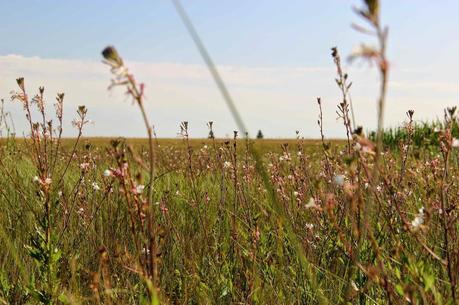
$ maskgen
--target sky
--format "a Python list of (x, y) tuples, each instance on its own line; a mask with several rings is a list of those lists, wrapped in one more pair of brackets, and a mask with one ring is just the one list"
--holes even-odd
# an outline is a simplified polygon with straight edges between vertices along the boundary
[[(74, 136), (76, 132), (69, 122), (75, 117), (78, 105), (86, 105), (91, 123), (83, 133), (88, 136), (109, 136), (144, 137), (146, 133), (139, 111), (124, 95), (122, 89), (107, 90), (111, 77), (108, 67), (101, 62), (101, 50), (108, 45), (115, 46), (138, 81), (145, 84), (147, 110), (159, 137), (177, 137), (180, 121), (189, 121), (191, 137), (203, 137), (207, 135), (206, 121), (214, 121), (216, 136), (227, 137), (237, 128), (199, 53), (169, 0), (131, 1), (111, 0), (51, 1), (12, 1), (0, 0), (0, 98), (5, 98), (5, 110), (11, 112), (17, 134), (27, 134), (24, 114), (20, 105), (10, 101), (10, 92), (16, 89), (15, 78), (24, 76), (28, 93), (32, 96), (40, 86), (46, 86), (45, 96), (51, 109), (56, 92), (65, 92), (65, 136)], [(325, 136), (332, 138), (345, 137), (345, 131), (335, 112), (340, 101), (340, 92), (334, 81), (336, 72), (329, 49), (337, 45), (344, 60), (362, 42), (375, 44), (373, 38), (352, 30), (351, 23), (363, 24), (351, 8), (361, 6), (360, 1), (333, 0), (312, 1), (306, 0), (252, 0), (181, 0), (220, 72), (251, 134), (255, 135), (259, 128), (269, 138), (294, 138), (296, 129), (306, 138), (319, 138), (317, 96), (323, 99)], [(441, 119), (444, 107), (458, 104), (459, 97), (459, 40), (455, 38), (459, 29), (459, 0), (387, 0), (382, 2), (381, 19), (389, 28), (388, 53), (390, 71), (385, 126), (396, 126), (404, 123), (407, 109), (414, 109), (416, 120)], [(360, 62), (343, 62), (353, 84), (351, 90), (357, 124), (368, 130), (375, 129), (379, 77), (376, 68)]]

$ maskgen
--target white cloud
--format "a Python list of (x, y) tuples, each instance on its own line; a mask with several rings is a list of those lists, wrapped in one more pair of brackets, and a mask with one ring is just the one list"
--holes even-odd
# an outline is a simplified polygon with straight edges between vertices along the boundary
[[(306, 137), (318, 137), (316, 96), (323, 96), (326, 136), (341, 137), (345, 135), (340, 122), (336, 121), (335, 109), (340, 95), (335, 83), (335, 68), (331, 63), (329, 67), (262, 67), (220, 66), (219, 69), (251, 133), (255, 134), (256, 130), (262, 129), (265, 135), (275, 137), (292, 137), (297, 129)], [(71, 137), (73, 130), (69, 123), (78, 104), (85, 104), (89, 109), (89, 115), (96, 123), (88, 128), (86, 135), (127, 136), (143, 136), (145, 132), (137, 109), (124, 99), (121, 88), (109, 93), (107, 87), (111, 78), (108, 67), (97, 61), (60, 59), (47, 59), (17, 55), (0, 56), (0, 97), (7, 99), (11, 90), (16, 88), (15, 78), (23, 75), (30, 95), (41, 85), (46, 86), (46, 95), (50, 104), (54, 101), (54, 93), (66, 92), (66, 135)], [(189, 120), (192, 135), (200, 138), (207, 134), (205, 123), (211, 120), (215, 122), (217, 135), (230, 134), (236, 127), (227, 108), (205, 66), (176, 63), (158, 63), (128, 62), (127, 64), (138, 80), (146, 84), (147, 107), (160, 137), (172, 137), (177, 134), (179, 121)], [(440, 116), (444, 107), (454, 104), (459, 97), (459, 81), (457, 76), (432, 70), (417, 73), (401, 68), (392, 70), (387, 106), (386, 125), (392, 125), (404, 120), (406, 109), (416, 109), (416, 118), (431, 119)], [(378, 78), (376, 71), (366, 68), (362, 69), (350, 69), (350, 77), (353, 81), (352, 92), (357, 121), (367, 129), (375, 127), (377, 86)], [(24, 132), (21, 126), (26, 126), (20, 106), (6, 103), (8, 109), (13, 113), (18, 133)], [(436, 79), (435, 75), (441, 75), (441, 79)]]

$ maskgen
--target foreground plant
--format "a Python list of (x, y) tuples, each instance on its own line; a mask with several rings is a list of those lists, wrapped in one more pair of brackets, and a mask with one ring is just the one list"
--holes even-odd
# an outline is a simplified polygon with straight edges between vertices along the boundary
[[(145, 110), (144, 86), (137, 83), (114, 48), (109, 46), (102, 53), (114, 76), (111, 87), (122, 87), (140, 109), (147, 130), (148, 140), (126, 139), (81, 139), (82, 129), (88, 122), (86, 107), (80, 106), (73, 124), (78, 130), (77, 140), (62, 140), (63, 94), (58, 94), (56, 108), (57, 128), (46, 115), (44, 89), (40, 88), (37, 95), (29, 101), (23, 79), (18, 79), (19, 91), (13, 93), (13, 99), (22, 102), (30, 130), (25, 139), (10, 138), (2, 142), (0, 164), (0, 245), (4, 246), (0, 254), (0, 303), (7, 304), (372, 304), (456, 304), (458, 289), (459, 184), (456, 178), (459, 174), (456, 107), (446, 109), (444, 120), (430, 136), (429, 146), (416, 146), (418, 134), (413, 110), (407, 111), (407, 122), (400, 128), (406, 136), (391, 139), (394, 144), (379, 147), (366, 137), (362, 127), (354, 127), (348, 80), (337, 49), (331, 53), (338, 73), (337, 83), (341, 92), (338, 113), (343, 120), (347, 141), (325, 141), (322, 107), (327, 106), (318, 99), (321, 142), (304, 140), (297, 130), (295, 140), (276, 141), (272, 140), (252, 141), (243, 130), (234, 132), (232, 139), (218, 139), (212, 122), (208, 123), (209, 139), (192, 139), (190, 123), (180, 123), (181, 140), (156, 139)], [(366, 1), (359, 13), (374, 26), (379, 5), (376, 1)], [(383, 132), (382, 139), (391, 138)], [(379, 55), (370, 59), (379, 61)]]
[[(62, 254), (59, 243), (59, 237), (66, 230), (58, 232), (60, 218), (63, 214), (63, 196), (59, 195), (63, 193), (63, 180), (74, 157), (77, 145), (82, 133), (83, 126), (88, 123), (86, 116), (87, 109), (81, 105), (77, 111), (78, 117), (74, 123), (78, 130), (78, 136), (73, 150), (69, 156), (64, 158), (61, 144), (62, 138), (64, 93), (58, 93), (56, 97), (55, 110), (55, 116), (59, 125), (53, 126), (53, 120), (48, 118), (44, 93), (44, 87), (40, 87), (37, 94), (30, 99), (26, 90), (24, 78), (17, 78), (17, 83), (19, 90), (12, 93), (11, 99), (22, 104), (29, 127), (30, 134), (24, 143), (29, 151), (32, 163), (30, 168), (34, 174), (33, 178), (29, 176), (25, 181), (18, 171), (12, 171), (5, 163), (9, 158), (5, 155), (0, 163), (7, 178), (25, 203), (24, 212), (33, 214), (32, 223), (33, 232), (28, 232), (30, 236), (30, 243), (24, 246), (36, 267), (36, 273), (29, 275), (23, 274), (23, 280), (29, 281), (28, 288), (31, 297), (41, 304), (56, 304), (61, 294), (61, 281), (58, 276), (60, 268)], [(40, 119), (36, 120), (32, 116), (34, 105)], [(25, 190), (29, 186), (35, 191), (30, 193)], [(15, 154), (14, 148), (9, 154)]]
[[(161, 238), (159, 235), (160, 228), (157, 222), (157, 208), (153, 202), (155, 158), (153, 140), (153, 128), (149, 121), (144, 104), (144, 84), (138, 84), (125, 66), (123, 61), (114, 47), (109, 46), (103, 50), (102, 54), (105, 60), (104, 62), (111, 67), (111, 71), (115, 77), (112, 81), (110, 88), (117, 86), (122, 86), (126, 88), (126, 94), (131, 97), (140, 109), (147, 132), (149, 146), (148, 183), (146, 190), (146, 196), (143, 195), (144, 191), (142, 182), (143, 178), (141, 172), (138, 172), (134, 180), (128, 161), (124, 158), (124, 152), (115, 143), (113, 154), (117, 161), (118, 166), (113, 175), (118, 178), (123, 187), (126, 201), (130, 213), (132, 234), (136, 245), (135, 253), (140, 269), (136, 271), (146, 280), (149, 297), (152, 303), (157, 297), (158, 277), (158, 269), (159, 243)], [(140, 165), (145, 165), (138, 158)]]

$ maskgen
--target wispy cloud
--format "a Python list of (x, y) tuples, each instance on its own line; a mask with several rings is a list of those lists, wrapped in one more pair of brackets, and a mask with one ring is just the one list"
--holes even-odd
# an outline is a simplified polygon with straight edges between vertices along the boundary
[[(332, 137), (344, 136), (340, 122), (336, 121), (335, 109), (340, 96), (334, 81), (335, 68), (330, 63), (330, 67), (270, 67), (218, 66), (251, 132), (262, 129), (267, 136), (289, 137), (294, 135), (295, 130), (299, 130), (307, 137), (317, 137), (317, 106), (315, 100), (317, 96), (322, 96), (324, 101), (326, 134)], [(11, 90), (15, 88), (15, 77), (24, 76), (30, 93), (41, 85), (46, 87), (48, 100), (52, 103), (55, 92), (66, 92), (67, 122), (72, 119), (73, 108), (84, 103), (89, 109), (89, 115), (96, 123), (88, 129), (88, 135), (103, 135), (144, 136), (144, 131), (136, 109), (128, 103), (120, 90), (106, 91), (111, 77), (107, 67), (97, 61), (62, 59), (48, 59), (15, 55), (0, 56), (0, 96), (6, 98)], [(128, 62), (127, 64), (138, 79), (146, 84), (147, 106), (160, 136), (175, 136), (179, 122), (183, 120), (189, 120), (193, 136), (201, 137), (206, 135), (205, 123), (210, 120), (216, 121), (217, 132), (222, 136), (231, 133), (235, 126), (205, 66), (188, 64), (164, 62)], [(452, 81), (439, 81), (428, 79), (421, 73), (422, 79), (416, 79), (413, 73), (401, 70), (393, 70), (393, 79), (390, 84), (387, 115), (387, 124), (395, 124), (403, 120), (405, 111), (409, 108), (414, 108), (418, 118), (432, 118), (442, 113), (442, 108), (453, 103), (459, 94), (459, 87)], [(374, 128), (375, 106), (375, 97), (377, 93), (377, 74), (371, 69), (351, 69), (350, 74), (354, 83), (352, 91), (358, 122), (368, 128)], [(25, 126), (19, 105), (7, 104), (19, 126)], [(72, 128), (67, 124), (67, 135), (72, 135)]]

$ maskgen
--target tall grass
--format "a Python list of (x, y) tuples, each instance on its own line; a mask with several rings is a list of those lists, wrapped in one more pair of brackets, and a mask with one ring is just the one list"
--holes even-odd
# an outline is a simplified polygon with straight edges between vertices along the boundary
[[(103, 55), (113, 74), (112, 87), (123, 87), (139, 109), (149, 138), (141, 143), (119, 138), (106, 143), (81, 137), (91, 111), (80, 105), (73, 122), (77, 137), (69, 143), (62, 138), (64, 94), (57, 94), (54, 115), (48, 108), (43, 86), (31, 99), (24, 78), (17, 79), (18, 90), (10, 97), (23, 105), (29, 128), (29, 137), (16, 139), (4, 124), (7, 136), (0, 144), (0, 242), (0, 302), (6, 304), (402, 304), (457, 304), (459, 259), (458, 184), (456, 177), (459, 173), (456, 132), (458, 121), (455, 107), (446, 110), (444, 120), (433, 125), (415, 125), (413, 111), (407, 111), (407, 123), (395, 131), (383, 130), (383, 118), (388, 72), (385, 48), (388, 33), (379, 22), (379, 2), (367, 0), (357, 12), (371, 27), (379, 44), (378, 50), (364, 47), (355, 56), (376, 62), (381, 75), (381, 90), (378, 95), (378, 130), (367, 138), (355, 124), (351, 102), (349, 77), (343, 70), (337, 48), (333, 48), (332, 58), (337, 68), (337, 85), (342, 97), (337, 110), (348, 136), (345, 142), (328, 142), (323, 127), (322, 102), (318, 99), (320, 143), (312, 143), (300, 137), (283, 143), (249, 139), (239, 115), (234, 115), (241, 128), (231, 139), (219, 139), (208, 122), (210, 139), (197, 141), (190, 140), (188, 121), (178, 126), (182, 140), (167, 141), (156, 138), (143, 101), (143, 85), (137, 82), (114, 47), (104, 48)], [(238, 113), (206, 50), (206, 61), (233, 113)], [(198, 47), (206, 49), (195, 32)], [(2, 123), (8, 122), (2, 109)]]
[[(440, 140), (440, 132), (445, 129), (445, 125), (443, 121), (438, 120), (434, 121), (418, 121), (414, 122), (411, 136), (405, 126), (394, 127), (383, 130), (382, 139), (384, 146), (391, 149), (399, 149), (401, 144), (402, 144), (411, 138), (414, 147), (418, 148), (434, 150), (439, 148)], [(459, 129), (457, 124), (455, 121), (451, 129), (452, 134), (455, 138), (459, 138)], [(375, 141), (376, 137), (375, 132), (369, 132), (369, 138)]]

